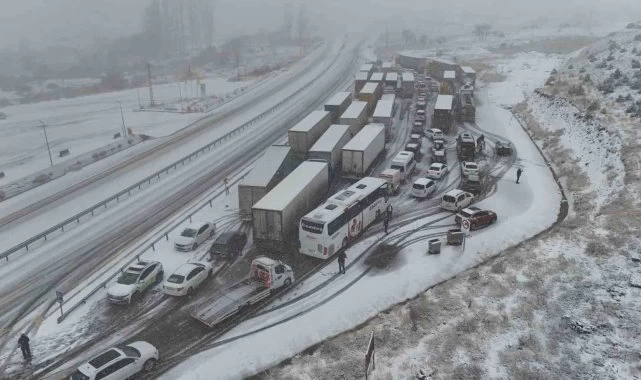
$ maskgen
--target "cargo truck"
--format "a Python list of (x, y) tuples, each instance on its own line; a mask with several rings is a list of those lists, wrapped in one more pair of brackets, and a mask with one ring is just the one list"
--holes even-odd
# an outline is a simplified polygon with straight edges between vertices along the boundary
[(330, 173), (333, 175), (337, 169), (341, 168), (342, 149), (351, 138), (349, 125), (341, 125), (335, 124), (330, 126), (326, 132), (319, 138), (312, 148), (310, 148), (309, 155), (310, 160), (321, 160), (330, 164)]
[(261, 199), (288, 174), (293, 170), (294, 161), (290, 153), (292, 149), (288, 146), (273, 145), (267, 149), (250, 173), (240, 182), (238, 187), (239, 207), (241, 219), (246, 220), (251, 220), (252, 214), (252, 207)]
[(360, 101), (353, 101), (347, 109), (341, 116), (339, 120), (338, 124), (350, 126), (350, 132), (352, 136), (356, 135), (367, 122), (368, 117), (367, 108), (367, 103)]
[(323, 162), (304, 161), (292, 172), (252, 207), (252, 228), (254, 244), (260, 248), (282, 250), (298, 241), (297, 235), (299, 219), (319, 204), (325, 197), (328, 191), (329, 165)]
[(352, 102), (352, 96), (350, 92), (337, 92), (324, 106), (325, 111), (332, 112), (332, 122), (335, 123)]
[(371, 75), (369, 80), (372, 82), (383, 82), (384, 76), (385, 74), (382, 72), (375, 72)]
[(403, 72), (401, 76), (402, 88), (402, 97), (409, 98), (413, 97), (415, 88), (414, 79), (414, 75), (410, 72)]
[(393, 116), (394, 100), (380, 100), (377, 104), (373, 114), (372, 121), (375, 123), (383, 124), (386, 129), (386, 141), (390, 141)]
[(380, 124), (368, 124), (342, 148), (342, 168), (343, 176), (349, 178), (360, 178), (366, 175), (371, 166), (378, 157), (384, 151), (385, 145), (385, 127)]
[(452, 130), (454, 118), (453, 111), (453, 95), (438, 95), (434, 108), (432, 119), (432, 127), (437, 128), (441, 130), (446, 133)]
[(398, 74), (394, 72), (390, 72), (385, 75), (385, 84), (386, 86), (390, 86), (397, 90), (398, 86)]
[(255, 304), (269, 297), (276, 289), (288, 286), (294, 282), (294, 274), (291, 267), (281, 262), (264, 256), (260, 256), (254, 259), (251, 264), (251, 268), (248, 277), (226, 289), (223, 293), (202, 303), (192, 311), (192, 316), (209, 327), (213, 327), (231, 317), (248, 311)]
[(293, 127), (288, 130), (288, 141), (293, 153), (303, 157), (306, 156), (309, 150), (320, 136), (324, 133), (331, 124), (332, 120), (332, 116), (330, 112), (326, 111), (312, 111), (309, 115), (299, 122)]
[(369, 78), (369, 74), (366, 72), (357, 72), (355, 76), (355, 92), (358, 93), (363, 87), (367, 82)]
[(372, 114), (375, 108), (377, 102), (380, 98), (382, 94), (382, 87), (380, 83), (374, 82), (367, 82), (358, 94), (357, 98), (361, 101), (367, 102), (368, 106), (368, 110), (369, 114)]

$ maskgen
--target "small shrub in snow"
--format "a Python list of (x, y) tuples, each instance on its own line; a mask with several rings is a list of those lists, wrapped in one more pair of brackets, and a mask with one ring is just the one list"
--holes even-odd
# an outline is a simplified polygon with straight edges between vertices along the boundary
[(597, 59), (595, 55), (594, 54), (590, 54), (588, 57), (588, 61), (592, 63), (596, 61)]
[(615, 59), (613, 55), (611, 53), (606, 59), (606, 61), (613, 61)]
[(603, 107), (600, 112), (604, 115), (607, 114), (607, 108), (605, 107)]
[(611, 51), (614, 51), (618, 49), (619, 45), (614, 40), (610, 40), (609, 43), (608, 49)]
[(641, 79), (641, 70), (638, 70), (640, 71), (636, 71), (633, 75), (633, 78), (640, 79)]
[(596, 65), (595, 67), (599, 69), (603, 69), (607, 67), (607, 63), (605, 59), (603, 60)]
[(627, 51), (627, 49), (625, 48), (623, 48), (619, 51), (622, 53), (626, 53)]
[(598, 100), (593, 100), (588, 107), (587, 110), (588, 111), (592, 112), (598, 110), (600, 106), (600, 102), (599, 104)]
[(634, 287), (641, 288), (641, 275), (637, 274), (633, 274), (630, 278), (630, 283), (629, 281), (630, 286)]
[(559, 72), (555, 69), (554, 68), (551, 72), (552, 75), (556, 74)]
[(583, 86), (579, 85), (573, 85), (569, 87), (568, 93), (571, 95), (577, 96), (581, 96), (585, 94), (585, 90), (584, 90)]
[(633, 101), (633, 98), (631, 94), (629, 92), (625, 98), (626, 101)]
[(622, 74), (620, 70), (620, 69), (617, 68), (611, 75), (611, 78), (616, 79), (614, 80), (621, 78)]
[(569, 70), (570, 68), (570, 70), (574, 68), (574, 67), (571, 63), (568, 67)]
[(591, 83), (591, 77), (589, 73), (584, 76), (583, 81), (586, 83)]
[(623, 103), (625, 102), (625, 98), (620, 94), (616, 99), (615, 101), (618, 103)]
[(585, 67), (582, 67), (579, 71), (579, 73), (585, 73), (586, 71)]
[(605, 94), (609, 94), (613, 92), (614, 91), (614, 87), (613, 82), (611, 79), (607, 79), (597, 86), (598, 90), (604, 93)]
[(641, 63), (636, 59), (632, 59), (631, 64), (632, 68), (635, 69), (641, 68)]
[(635, 36), (634, 40), (637, 41), (641, 41), (641, 34), (639, 34)]
[(593, 256), (600, 256), (604, 255), (608, 252), (608, 248), (602, 243), (598, 241), (590, 241), (587, 245), (585, 249), (585, 253), (588, 255)]

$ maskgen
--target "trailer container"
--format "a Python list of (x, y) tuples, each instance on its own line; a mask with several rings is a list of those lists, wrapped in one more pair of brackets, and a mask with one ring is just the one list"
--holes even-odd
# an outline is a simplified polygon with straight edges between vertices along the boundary
[(355, 91), (356, 93), (360, 92), (360, 91), (367, 82), (369, 78), (369, 74), (366, 72), (357, 72), (355, 76)]
[(330, 126), (326, 132), (322, 135), (312, 147), (309, 152), (309, 159), (322, 160), (330, 164), (330, 168), (333, 175), (335, 170), (341, 168), (342, 149), (351, 138), (349, 125), (341, 125), (335, 124)]
[(288, 140), (293, 152), (298, 155), (305, 156), (311, 147), (321, 135), (325, 132), (332, 122), (332, 114), (327, 111), (312, 111), (309, 115), (299, 122), (293, 127), (288, 130)]
[(394, 94), (383, 94), (381, 97), (381, 101), (390, 101), (394, 102), (396, 98), (396, 95)]
[(319, 204), (327, 194), (329, 176), (327, 163), (310, 161), (305, 161), (300, 165), (252, 207), (252, 227), (254, 243), (260, 248), (282, 250), (288, 246), (297, 242), (297, 236), (299, 219)]
[(352, 94), (349, 92), (338, 92), (324, 104), (324, 110), (332, 113), (332, 122), (336, 122), (338, 119), (349, 106), (352, 101)]
[(382, 72), (374, 72), (370, 77), (370, 82), (383, 82), (384, 76), (385, 74)]
[(374, 110), (377, 102), (382, 94), (382, 87), (380, 83), (374, 82), (367, 82), (358, 94), (357, 98), (362, 101), (367, 102), (368, 106), (368, 114), (371, 114)]
[(398, 74), (394, 72), (388, 72), (385, 76), (385, 85), (387, 86), (391, 86), (395, 89), (399, 88), (398, 87)]
[(476, 74), (475, 70), (468, 66), (459, 66), (457, 71), (458, 77), (459, 82), (464, 83), (462, 84), (469, 83), (473, 85), (475, 84), (476, 77)]
[(359, 178), (365, 176), (373, 163), (384, 150), (385, 146), (385, 127), (380, 124), (368, 124), (342, 148), (342, 168), (344, 177)]
[(372, 64), (366, 63), (368, 64), (362, 64), (359, 69), (359, 72), (365, 72), (369, 75), (372, 74), (374, 67), (374, 65)]
[(267, 149), (250, 173), (239, 183), (238, 190), (240, 217), (244, 220), (251, 220), (252, 211), (252, 207), (261, 199), (288, 174), (293, 170), (294, 165), (290, 146), (273, 145)]
[(402, 96), (406, 98), (410, 98), (413, 97), (415, 88), (414, 79), (414, 75), (410, 72), (403, 72), (401, 77), (402, 87)]
[(380, 100), (377, 104), (375, 109), (373, 115), (372, 119), (374, 123), (378, 123), (384, 125), (385, 127), (386, 140), (389, 141), (391, 131), (393, 116), (394, 104), (394, 100)]
[(368, 117), (367, 106), (367, 102), (359, 101), (353, 101), (347, 109), (341, 116), (339, 119), (339, 124), (348, 125), (350, 126), (350, 132), (352, 136), (356, 135), (367, 122)]
[(446, 133), (452, 129), (454, 119), (452, 106), (453, 104), (453, 95), (438, 95), (434, 108), (432, 119), (432, 127), (437, 128), (441, 130)]
[(381, 65), (381, 69), (384, 73), (388, 73), (393, 70), (393, 66), (392, 62), (383, 62)]

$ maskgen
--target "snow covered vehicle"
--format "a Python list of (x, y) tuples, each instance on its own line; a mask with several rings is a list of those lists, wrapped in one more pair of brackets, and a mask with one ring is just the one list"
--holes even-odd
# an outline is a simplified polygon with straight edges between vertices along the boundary
[(482, 184), (478, 173), (474, 173), (463, 177), (461, 181), (460, 189), (468, 192), (474, 194), (472, 195), (478, 196), (482, 191)]
[(499, 156), (508, 156), (512, 154), (512, 148), (509, 142), (499, 141), (497, 141), (495, 145), (496, 153)]
[(261, 255), (252, 261), (250, 272), (247, 278), (228, 288), (221, 294), (203, 303), (194, 309), (191, 316), (212, 328), (219, 323), (237, 314), (245, 311), (253, 305), (270, 296), (273, 291), (281, 287), (290, 285), (294, 280), (294, 274), (291, 267), (279, 261)]

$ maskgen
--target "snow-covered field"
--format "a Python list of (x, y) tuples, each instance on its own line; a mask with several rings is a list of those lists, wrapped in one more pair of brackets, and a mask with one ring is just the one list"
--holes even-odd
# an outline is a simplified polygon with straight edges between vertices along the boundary
[[(499, 257), (433, 288), (410, 301), (381, 313), (367, 323), (296, 355), (290, 360), (258, 377), (262, 379), (318, 379), (357, 378), (363, 375), (363, 357), (370, 332), (374, 331), (377, 348), (376, 369), (369, 376), (373, 379), (413, 379), (421, 369), (425, 379), (466, 378), (510, 379), (555, 378), (638, 379), (641, 374), (638, 363), (640, 327), (638, 323), (641, 295), (636, 280), (640, 274), (639, 241), (638, 235), (640, 208), (638, 196), (640, 172), (638, 123), (601, 95), (597, 100), (607, 109), (604, 114), (595, 113), (594, 119), (585, 119), (585, 109), (576, 109), (577, 96), (549, 98), (533, 94), (532, 90), (543, 85), (553, 67), (568, 66), (563, 57), (547, 57), (534, 53), (496, 62), (496, 70), (506, 73), (506, 81), (487, 85), (490, 103), (478, 108), (479, 126), (484, 127), (483, 121), (499, 125), (500, 106), (513, 106), (533, 137), (550, 161), (564, 187), (571, 210), (564, 222), (536, 238), (505, 251)], [(537, 164), (522, 156), (522, 149), (517, 149), (526, 179)], [(609, 45), (601, 43), (588, 48), (598, 54), (606, 54), (597, 47)], [(511, 223), (510, 228), (524, 228), (522, 224)], [(513, 120), (512, 129), (521, 129)], [(595, 89), (586, 84), (586, 92)], [(569, 80), (562, 73), (560, 80)]]

